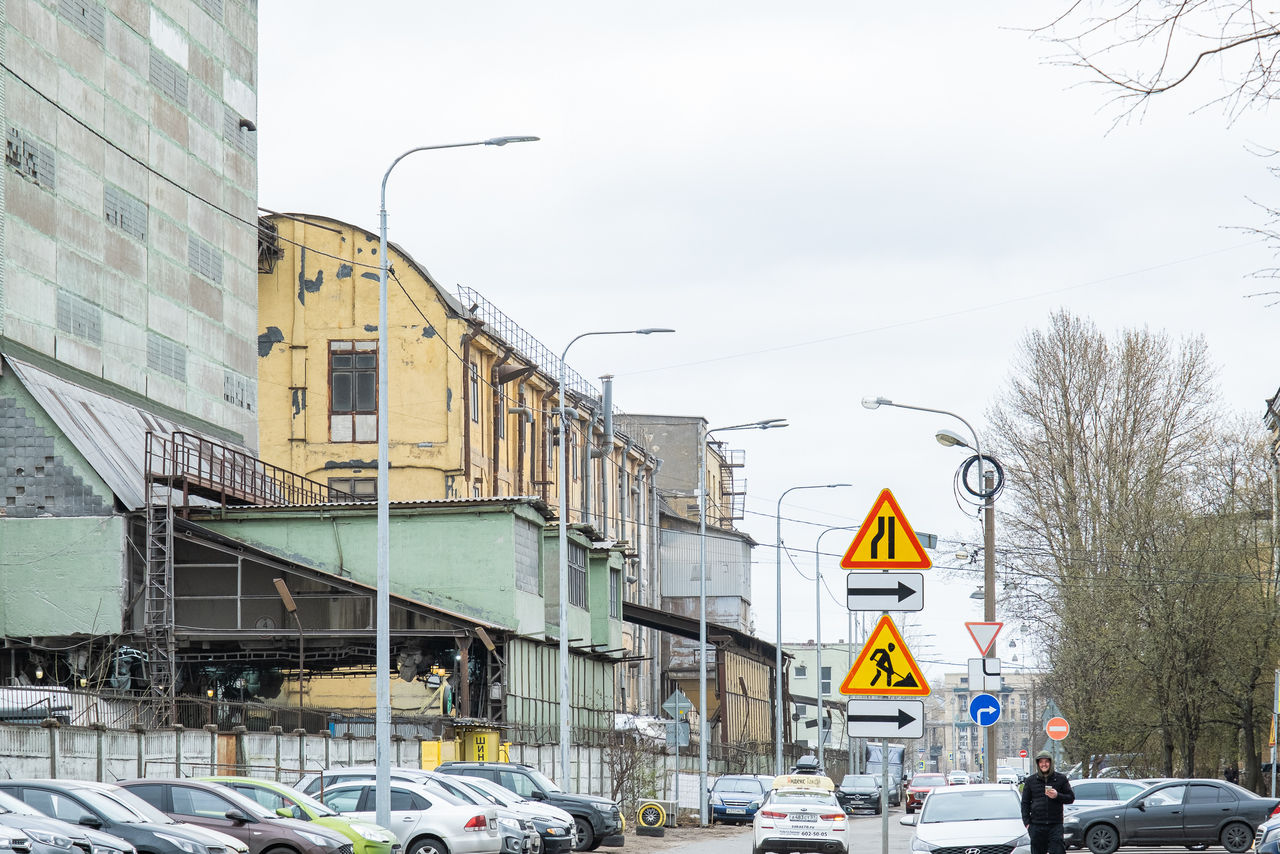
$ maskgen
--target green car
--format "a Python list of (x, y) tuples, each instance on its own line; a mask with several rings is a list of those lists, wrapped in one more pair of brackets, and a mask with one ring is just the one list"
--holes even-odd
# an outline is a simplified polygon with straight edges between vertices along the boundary
[(282, 783), (255, 778), (228, 776), (213, 776), (200, 779), (223, 785), (251, 798), (279, 815), (304, 821), (313, 821), (318, 825), (328, 828), (352, 840), (355, 854), (399, 854), (402, 847), (393, 833), (373, 823), (340, 815), (310, 796)]

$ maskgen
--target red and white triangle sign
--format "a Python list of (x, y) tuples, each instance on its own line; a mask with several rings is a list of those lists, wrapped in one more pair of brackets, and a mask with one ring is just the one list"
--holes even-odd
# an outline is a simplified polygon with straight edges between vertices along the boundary
[(994, 644), (995, 639), (1003, 625), (1003, 622), (965, 622), (966, 627), (982, 655), (985, 657)]

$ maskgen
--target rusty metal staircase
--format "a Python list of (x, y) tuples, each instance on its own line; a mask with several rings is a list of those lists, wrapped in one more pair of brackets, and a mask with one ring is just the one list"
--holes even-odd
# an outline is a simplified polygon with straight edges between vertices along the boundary
[(144, 468), (147, 494), (146, 554), (143, 587), (143, 624), (150, 698), (154, 701), (159, 727), (176, 723), (176, 665), (174, 561), (174, 524), (177, 511), (188, 508), (192, 495), (223, 506), (276, 506), (292, 504), (351, 503), (360, 501), (355, 496), (266, 463), (242, 451), (188, 433), (175, 432), (168, 436), (152, 433), (146, 435)]

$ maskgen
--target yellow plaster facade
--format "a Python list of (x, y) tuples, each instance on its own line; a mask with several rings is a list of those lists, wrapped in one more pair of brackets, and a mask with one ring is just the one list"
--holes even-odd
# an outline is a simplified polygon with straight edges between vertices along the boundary
[[(388, 294), (390, 500), (401, 501), (500, 496), (534, 496), (554, 506), (557, 502), (557, 364), (540, 364), (498, 334), (474, 310), (443, 290), (411, 257), (391, 243)], [(380, 265), (378, 235), (326, 217), (276, 215), (268, 218), (278, 231), (278, 257), (259, 281), (259, 448), (263, 460), (366, 499), (376, 497), (377, 451), (376, 392)], [(656, 461), (641, 447), (619, 434), (601, 457), (602, 422), (598, 404), (571, 391), (568, 402), (581, 416), (566, 425), (568, 464), (572, 477), (568, 499), (570, 523), (588, 523), (603, 537), (627, 543), (630, 551), (639, 551), (647, 527), (647, 489)], [(593, 454), (583, 453), (589, 434)]]

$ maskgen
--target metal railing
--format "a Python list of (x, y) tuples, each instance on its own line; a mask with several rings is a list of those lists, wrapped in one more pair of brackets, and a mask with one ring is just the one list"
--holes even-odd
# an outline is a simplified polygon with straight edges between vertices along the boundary
[(169, 438), (153, 433), (147, 433), (145, 470), (146, 478), (185, 492), (237, 503), (262, 506), (277, 506), (328, 503), (357, 503), (359, 499), (348, 493), (263, 461), (246, 453), (186, 432), (176, 431)]
[[(457, 295), (462, 302), (470, 307), (472, 314), (483, 321), (487, 331), (513, 347), (518, 353), (552, 377), (559, 376), (560, 358), (508, 316), (472, 288), (459, 285)], [(566, 385), (571, 389), (594, 400), (599, 400), (601, 391), (565, 364), (564, 370)]]

